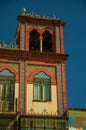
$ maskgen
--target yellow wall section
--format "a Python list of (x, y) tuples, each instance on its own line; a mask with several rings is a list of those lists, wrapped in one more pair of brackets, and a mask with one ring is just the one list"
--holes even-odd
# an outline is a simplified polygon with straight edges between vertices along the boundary
[(15, 99), (19, 97), (19, 83), (15, 83)]
[(26, 113), (28, 114), (32, 108), (37, 115), (37, 113), (41, 114), (44, 110), (45, 109), (48, 115), (49, 114), (55, 114), (57, 111), (57, 102), (56, 98), (57, 100), (56, 91), (56, 85), (51, 85), (51, 101), (47, 102), (34, 102), (33, 99), (33, 84), (27, 84), (27, 91), (26, 96), (27, 100), (26, 107)]

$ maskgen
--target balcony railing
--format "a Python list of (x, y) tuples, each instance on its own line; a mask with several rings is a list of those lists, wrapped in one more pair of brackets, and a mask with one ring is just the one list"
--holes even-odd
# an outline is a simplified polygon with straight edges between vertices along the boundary
[(0, 101), (0, 113), (3, 112), (17, 112), (18, 100), (19, 99), (8, 98), (4, 97), (2, 98), (1, 96)]
[(0, 43), (0, 48), (9, 49), (19, 49), (19, 47), (16, 43), (15, 41), (14, 41), (10, 43), (6, 43), (2, 40)]
[(51, 116), (52, 115), (48, 116), (32, 115), (33, 116), (29, 115), (28, 115), (26, 116), (21, 116), (21, 130), (28, 130), (26, 129), (31, 130), (68, 130), (68, 117), (65, 117)]

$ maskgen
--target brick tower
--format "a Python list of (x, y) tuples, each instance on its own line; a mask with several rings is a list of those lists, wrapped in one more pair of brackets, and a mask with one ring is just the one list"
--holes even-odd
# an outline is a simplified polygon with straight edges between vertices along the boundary
[[(37, 14), (33, 13), (31, 13), (27, 14), (25, 8), (23, 8), (22, 13), (22, 15), (18, 16), (18, 26), (16, 31), (15, 40), (11, 47), (13, 49), (12, 50), (7, 48), (7, 49), (2, 48), (0, 54), (1, 60), (1, 74), (3, 69), (8, 69), (4, 71), (10, 70), (8, 71), (11, 72), (11, 77), (13, 73), (14, 75), (14, 80), (12, 80), (15, 85), (14, 86), (14, 91), (12, 90), (13, 93), (15, 90), (14, 98), (16, 101), (16, 107), (12, 110), (13, 112), (16, 108), (16, 112), (18, 112), (20, 116), (18, 121), (20, 125), (19, 126), (21, 130), (58, 130), (58, 129), (67, 130), (67, 123), (68, 119), (66, 113), (67, 108), (66, 89), (65, 63), (66, 59), (67, 59), (68, 55), (64, 53), (64, 36), (63, 31), (65, 23), (61, 20), (55, 17), (56, 16), (49, 17), (51, 16), (41, 16)], [(1, 55), (2, 53), (3, 51), (3, 56)]]

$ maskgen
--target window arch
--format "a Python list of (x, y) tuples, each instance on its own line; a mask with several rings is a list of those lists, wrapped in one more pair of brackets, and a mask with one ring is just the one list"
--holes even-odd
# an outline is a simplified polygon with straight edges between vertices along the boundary
[(0, 73), (4, 70), (8, 70), (9, 72), (15, 76), (15, 80), (19, 80), (19, 74), (18, 73), (12, 66), (5, 64), (6, 65), (1, 65), (0, 68)]
[(36, 29), (33, 29), (30, 34), (29, 45), (29, 50), (32, 51), (39, 51), (40, 49), (40, 42), (39, 38), (40, 34), (38, 33)]
[(43, 39), (43, 46), (42, 47), (44, 52), (52, 52), (52, 36), (48, 30), (45, 30), (43, 34), (42, 33)]
[(51, 83), (50, 76), (47, 75), (43, 72), (39, 72), (39, 73), (34, 75), (34, 87), (33, 85), (34, 89), (34, 95), (33, 93), (34, 97), (33, 96), (34, 100), (35, 101), (42, 101), (42, 102), (46, 101), (50, 101), (51, 99), (51, 93), (50, 89)]

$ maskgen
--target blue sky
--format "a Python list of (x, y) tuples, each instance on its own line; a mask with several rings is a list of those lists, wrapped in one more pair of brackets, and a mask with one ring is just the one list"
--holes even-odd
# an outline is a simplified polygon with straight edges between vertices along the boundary
[(0, 0), (0, 40), (4, 40), (7, 43), (13, 41), (15, 34), (17, 23), (17, 16), (21, 14), (21, 8), (25, 7), (27, 8), (27, 12), (32, 12), (32, 11), (41, 15), (48, 15), (55, 14), (57, 18), (59, 18), (66, 22), (66, 24), (64, 30), (64, 35), (65, 49), (65, 53), (69, 54), (69, 57), (66, 63), (66, 71), (67, 93), (68, 103), (68, 107), (86, 108), (86, 55), (85, 57), (86, 53), (86, 0)]

